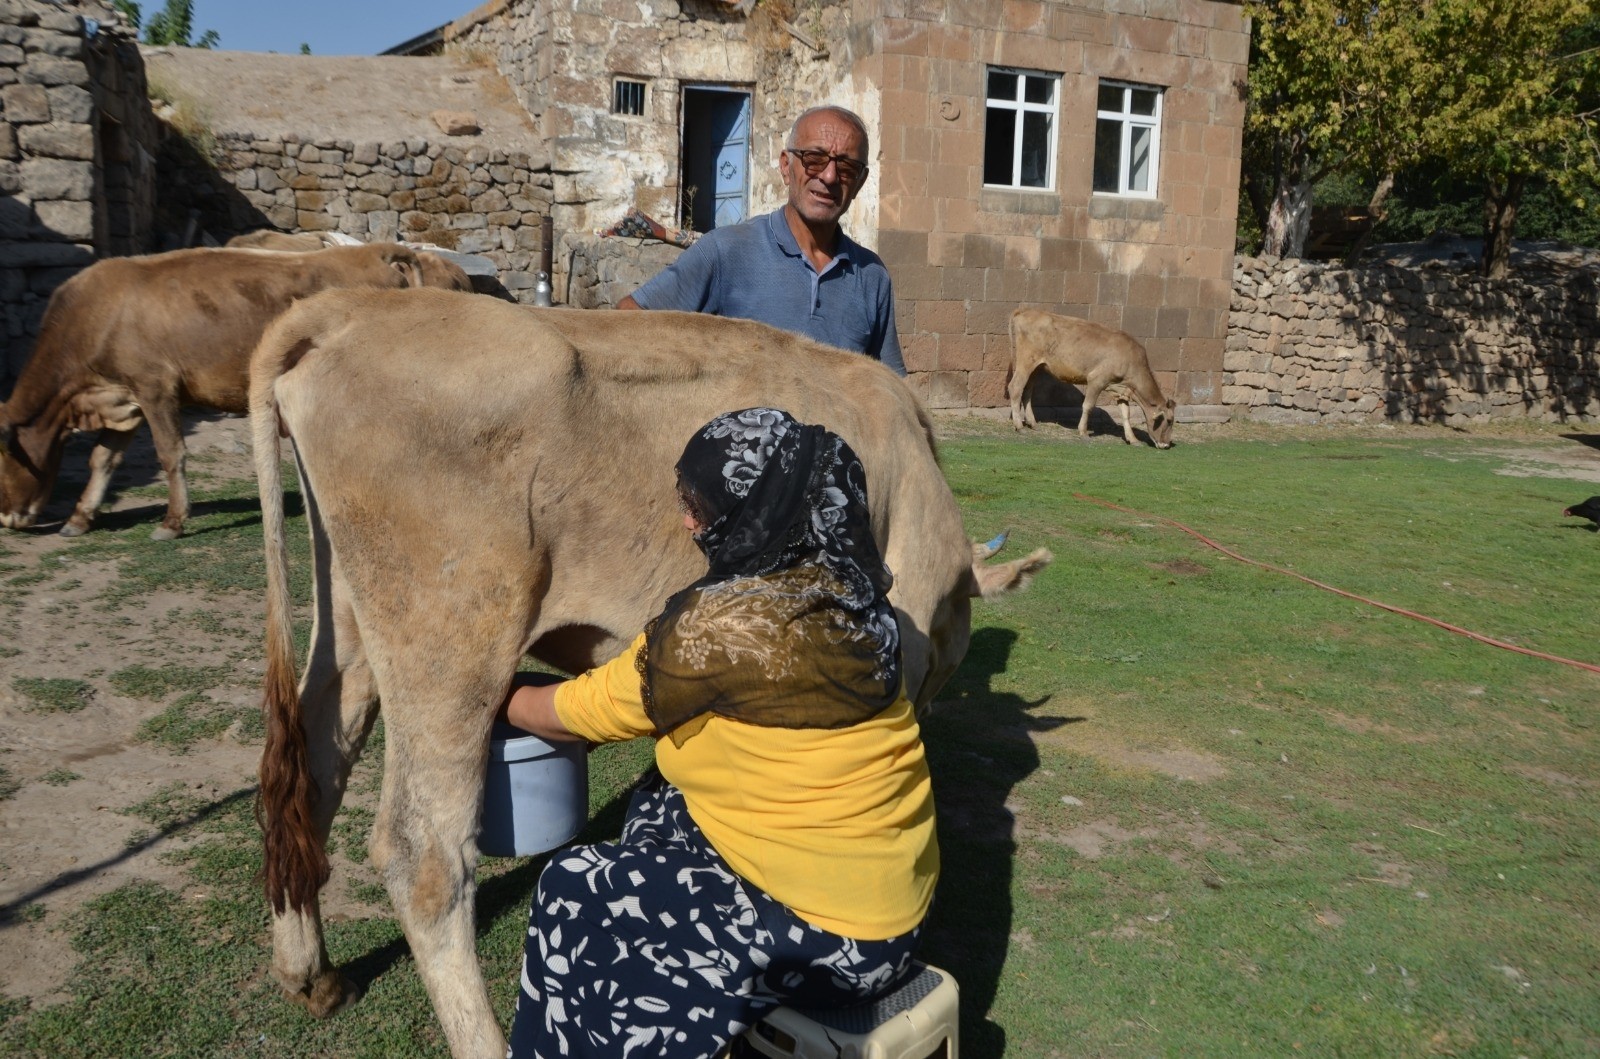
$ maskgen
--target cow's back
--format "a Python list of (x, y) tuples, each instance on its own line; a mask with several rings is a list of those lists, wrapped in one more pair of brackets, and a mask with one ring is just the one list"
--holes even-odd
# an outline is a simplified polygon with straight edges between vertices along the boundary
[[(504, 581), (544, 595), (532, 638), (547, 659), (570, 670), (595, 663), (627, 642), (670, 593), (703, 571), (703, 561), (682, 529), (674, 498), (674, 463), (694, 430), (719, 413), (754, 405), (772, 405), (837, 432), (858, 451), (866, 468), (876, 536), (897, 579), (895, 601), (915, 627), (906, 630), (908, 670), (925, 672), (928, 630), (941, 606), (970, 573), (970, 552), (954, 501), (938, 470), (927, 418), (904, 383), (874, 361), (759, 324), (674, 312), (623, 313), (531, 308), (441, 292), (336, 292), (315, 296), (288, 314), (275, 332), (306, 335), (302, 360), (277, 383), (278, 400), (347, 573), (380, 595), (385, 584), (424, 582), (447, 594), (453, 590), (431, 571), (474, 550), (473, 567), (507, 570)], [(381, 547), (381, 533), (393, 534), (399, 546)]]

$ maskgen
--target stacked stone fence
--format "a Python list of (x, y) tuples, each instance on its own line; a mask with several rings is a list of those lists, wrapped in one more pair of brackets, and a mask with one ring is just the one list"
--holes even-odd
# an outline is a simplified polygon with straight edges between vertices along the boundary
[(1554, 422), (1600, 418), (1600, 268), (1593, 264), (1570, 267), (1521, 266), (1508, 280), (1485, 280), (1467, 263), (1429, 263), (1416, 268), (1388, 265), (1350, 269), (1293, 259), (1239, 257), (1236, 261), (1224, 369), (1223, 400), (1236, 419), (1291, 423), (1386, 421), (1454, 425), (1517, 417)]
[(531, 301), (540, 260), (542, 220), (550, 211), (552, 188), (549, 161), (534, 155), (479, 146), (461, 147), (418, 138), (381, 143), (302, 138), (294, 134), (259, 138), (248, 133), (220, 134), (211, 146), (179, 140), (161, 155), (162, 213), (168, 230), (182, 230), (186, 214), (218, 241), (255, 229), (339, 232), (361, 240), (427, 243), (492, 259), (501, 285), (518, 301)]

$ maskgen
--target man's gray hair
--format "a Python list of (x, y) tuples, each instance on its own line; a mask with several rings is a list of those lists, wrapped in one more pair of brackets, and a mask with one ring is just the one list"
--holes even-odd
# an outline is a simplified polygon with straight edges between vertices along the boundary
[(801, 113), (795, 120), (789, 132), (786, 142), (786, 148), (795, 148), (797, 131), (801, 123), (811, 116), (823, 113), (831, 113), (855, 127), (861, 135), (863, 158), (870, 158), (870, 135), (862, 119), (854, 112), (841, 106), (828, 104), (810, 108)]

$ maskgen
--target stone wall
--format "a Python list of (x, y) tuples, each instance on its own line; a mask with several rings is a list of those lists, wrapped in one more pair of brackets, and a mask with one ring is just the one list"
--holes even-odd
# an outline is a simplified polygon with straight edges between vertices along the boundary
[(478, 146), (448, 146), (422, 138), (379, 143), (332, 139), (304, 140), (292, 133), (270, 138), (224, 133), (206, 155), (195, 149), (166, 151), (162, 157), (163, 209), (178, 215), (193, 209), (202, 228), (219, 240), (264, 226), (286, 231), (335, 231), (366, 241), (405, 240), (484, 256), (495, 262), (501, 284), (518, 300), (531, 301), (541, 246), (541, 225), (552, 204), (549, 163), (539, 156)]
[(1429, 422), (1455, 426), (1510, 416), (1555, 421), (1600, 418), (1600, 266), (1553, 270), (1524, 266), (1510, 280), (1486, 281), (1467, 264), (1431, 264), (1416, 268), (1385, 266), (1350, 269), (1298, 260), (1239, 258), (1236, 263), (1224, 371), (1223, 398), (1236, 418), (1295, 423), (1370, 421)]
[(72, 274), (98, 257), (139, 252), (149, 247), (154, 199), (156, 123), (146, 100), (144, 67), (129, 26), (100, 0), (72, 0), (62, 5), (33, 0), (0, 0), (0, 253), (0, 395), (8, 392), (28, 355), (50, 294)]

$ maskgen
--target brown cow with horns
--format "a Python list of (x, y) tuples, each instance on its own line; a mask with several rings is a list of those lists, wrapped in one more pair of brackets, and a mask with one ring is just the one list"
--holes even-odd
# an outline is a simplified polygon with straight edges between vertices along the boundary
[[(329, 875), (324, 846), (350, 772), (381, 705), (385, 723), (383, 787), (370, 848), (456, 1059), (501, 1059), (506, 1049), (480, 971), (474, 943), (475, 842), (493, 717), (525, 652), (572, 673), (592, 667), (623, 649), (671, 593), (704, 572), (704, 560), (680, 526), (672, 463), (693, 431), (718, 413), (754, 405), (772, 405), (839, 433), (859, 454), (867, 474), (873, 531), (896, 581), (890, 597), (900, 615), (907, 694), (923, 709), (960, 662), (969, 643), (970, 597), (1010, 591), (1050, 561), (1046, 550), (1003, 565), (978, 563), (936, 459), (930, 421), (907, 386), (879, 363), (754, 322), (674, 312), (623, 313), (531, 308), (437, 292), (338, 291), (297, 304), (269, 329), (253, 359), (251, 405), (268, 570), (266, 709), (268, 732), (260, 770), (267, 894), (273, 909), (273, 974), (313, 1014), (330, 1014), (352, 995), (324, 948), (316, 894)], [(279, 433), (291, 439), (313, 534), (314, 623), (307, 668), (296, 690), (284, 537)]]
[(0, 406), (0, 526), (16, 529), (32, 527), (52, 493), (69, 433), (99, 431), (90, 459), (91, 475), (76, 507), (59, 532), (69, 537), (85, 533), (135, 430), (147, 420), (170, 488), (166, 517), (151, 536), (160, 541), (180, 537), (189, 508), (179, 407), (187, 404), (241, 414), (247, 410), (248, 358), (269, 322), (297, 300), (327, 288), (435, 286), (470, 292), (470, 280), (460, 268), (438, 256), (390, 243), (291, 253), (246, 249), (210, 248), (101, 260), (65, 282), (51, 297), (34, 350), (8, 401)]

